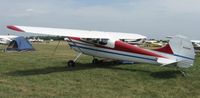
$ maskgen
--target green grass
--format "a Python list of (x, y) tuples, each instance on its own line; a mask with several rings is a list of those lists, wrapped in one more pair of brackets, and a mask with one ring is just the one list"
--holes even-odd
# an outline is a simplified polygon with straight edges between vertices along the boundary
[(33, 98), (37, 97), (44, 98), (48, 97), (63, 98), (75, 98), (79, 97), (84, 98), (138, 98), (161, 98), (165, 97), (184, 98), (189, 98), (193, 97), (196, 98), (200, 97), (200, 56), (197, 54), (196, 60), (194, 66), (185, 71), (190, 75), (184, 78), (176, 69), (167, 67), (152, 66), (148, 64), (119, 65), (109, 64), (99, 65), (95, 65), (89, 64), (93, 58), (85, 55), (80, 58), (76, 67), (72, 69), (66, 68), (66, 62), (71, 59), (75, 57), (76, 53), (74, 51), (70, 50), (64, 42), (62, 41), (54, 55), (53, 52), (56, 46), (56, 43), (51, 43), (33, 44), (37, 51), (32, 52), (6, 53), (1, 52), (0, 55), (0, 97), (5, 98), (15, 97), (20, 98)]

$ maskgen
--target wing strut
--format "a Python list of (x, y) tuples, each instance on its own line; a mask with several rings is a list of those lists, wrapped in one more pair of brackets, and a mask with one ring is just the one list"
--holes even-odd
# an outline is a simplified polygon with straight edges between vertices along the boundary
[(60, 39), (58, 43), (58, 45), (57, 43), (55, 50), (54, 48), (53, 55), (54, 55), (60, 43)]
[[(68, 37), (69, 41), (72, 42), (74, 46), (77, 46), (75, 42), (70, 39), (72, 38)], [(79, 51), (79, 52), (83, 53), (81, 49), (78, 47), (77, 47)]]
[(69, 60), (68, 62), (68, 66), (69, 68), (74, 67), (75, 67), (75, 63), (77, 60), (82, 54), (82, 52), (79, 52), (79, 53), (74, 60)]

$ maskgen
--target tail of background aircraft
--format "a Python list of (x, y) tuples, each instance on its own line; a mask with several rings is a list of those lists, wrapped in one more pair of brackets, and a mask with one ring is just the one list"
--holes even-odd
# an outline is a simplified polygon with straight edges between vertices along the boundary
[[(169, 44), (168, 43), (165, 47), (158, 49), (156, 49), (156, 51), (165, 52), (163, 53), (171, 54), (176, 57), (172, 59), (175, 59), (169, 62), (170, 63), (166, 63), (163, 65), (168, 65), (175, 64), (179, 67), (183, 68), (187, 68), (192, 66), (194, 62), (195, 54), (193, 46), (191, 41), (182, 36), (175, 36), (170, 39)], [(162, 59), (159, 61), (157, 61), (162, 63)]]

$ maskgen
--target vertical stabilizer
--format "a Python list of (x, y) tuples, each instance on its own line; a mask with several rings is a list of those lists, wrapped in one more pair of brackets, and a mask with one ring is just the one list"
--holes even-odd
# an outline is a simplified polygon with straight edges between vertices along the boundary
[(172, 37), (172, 38), (169, 42), (169, 44), (173, 52), (173, 55), (176, 56), (177, 66), (183, 68), (187, 68), (192, 66), (194, 62), (195, 54), (193, 46), (190, 40), (189, 40), (182, 36), (174, 36), (176, 37)]

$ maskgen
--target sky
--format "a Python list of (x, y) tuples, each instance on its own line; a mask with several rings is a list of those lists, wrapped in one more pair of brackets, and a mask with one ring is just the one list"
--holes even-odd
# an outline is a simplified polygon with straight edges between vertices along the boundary
[(27, 35), (23, 33), (17, 33), (6, 28), (6, 25), (16, 25), (35, 26), (50, 27), (59, 28), (82, 29), (87, 30), (108, 31), (115, 32), (136, 33), (144, 35), (150, 38), (162, 39), (167, 36), (182, 35), (187, 37), (190, 39), (200, 39), (200, 0), (0, 0), (0, 35), (10, 34), (13, 35)]

